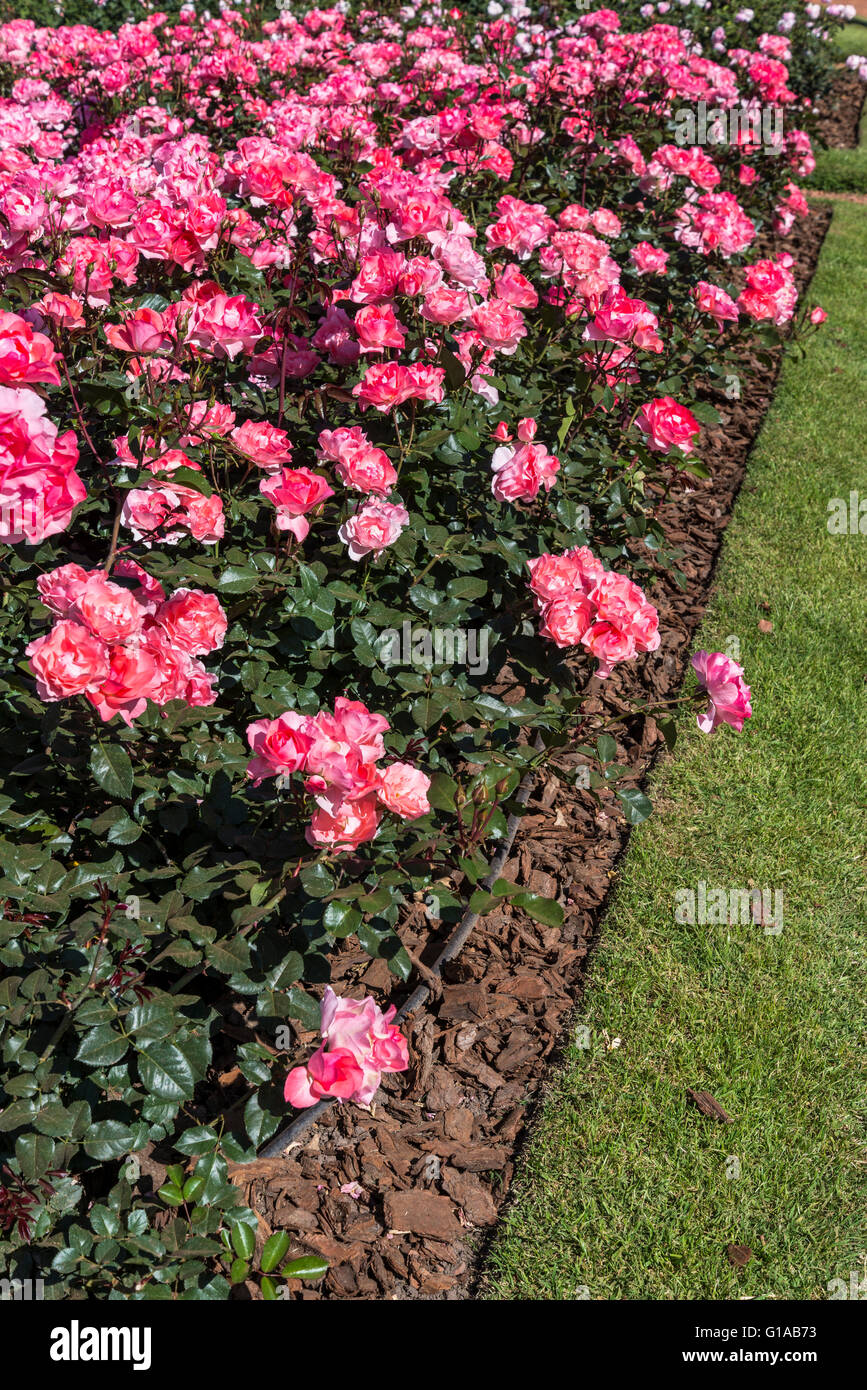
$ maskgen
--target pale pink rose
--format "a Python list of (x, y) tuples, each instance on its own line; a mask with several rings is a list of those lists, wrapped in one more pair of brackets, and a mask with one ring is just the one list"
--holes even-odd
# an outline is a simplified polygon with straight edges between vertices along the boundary
[(379, 816), (377, 800), (374, 794), (354, 800), (332, 804), (330, 811), (318, 805), (304, 835), (312, 846), (326, 847), (337, 853), (349, 851), (376, 837), (379, 824)]
[(74, 563), (69, 563), (46, 574), (38, 576), (37, 583), (41, 602), (54, 613), (59, 616), (67, 616), (74, 608), (78, 598), (83, 591), (88, 581), (89, 575), (82, 567)]
[(811, 312), (809, 316), (811, 324), (818, 326), (826, 320), (828, 316), (826, 311), (820, 306), (816, 306)]
[(144, 612), (133, 594), (127, 589), (108, 580), (100, 571), (89, 575), (76, 601), (77, 614), (95, 636), (108, 645), (124, 641), (139, 634), (143, 628)]
[(381, 773), (377, 794), (381, 802), (390, 810), (404, 819), (414, 819), (427, 814), (430, 810), (427, 793), (431, 783), (429, 777), (418, 768), (408, 763), (394, 762), (386, 767)]
[(227, 625), (227, 616), (217, 597), (199, 590), (178, 588), (158, 611), (156, 621), (176, 646), (192, 655), (203, 655), (222, 647)]
[(83, 693), (99, 684), (109, 672), (109, 656), (107, 647), (79, 622), (65, 618), (56, 622), (48, 634), (29, 643), (25, 650), (36, 678), (37, 693), (42, 701), (55, 701)]
[(583, 638), (594, 619), (595, 609), (589, 600), (582, 594), (573, 592), (558, 596), (547, 602), (542, 610), (542, 619), (539, 630), (540, 635), (554, 641), (559, 648), (566, 648), (577, 645)]
[(264, 778), (281, 775), (285, 776), (303, 768), (313, 740), (311, 735), (306, 731), (309, 719), (293, 711), (287, 711), (276, 719), (261, 719), (247, 726), (247, 738), (254, 756), (248, 764), (247, 774), (257, 786)]
[(699, 651), (691, 659), (691, 664), (695, 670), (700, 683), (707, 691), (710, 701), (707, 711), (697, 716), (698, 727), (702, 732), (709, 733), (721, 723), (726, 723), (738, 732), (742, 730), (745, 719), (751, 716), (750, 689), (743, 680), (744, 670), (739, 664), (724, 654)]
[(625, 632), (605, 621), (599, 621), (592, 624), (581, 639), (582, 643), (598, 660), (599, 664), (594, 674), (601, 679), (606, 679), (615, 663), (634, 657), (637, 653), (637, 646), (631, 633)]
[(395, 542), (409, 521), (409, 514), (403, 506), (373, 499), (363, 503), (354, 514), (347, 519), (339, 529), (339, 537), (347, 546), (350, 559), (357, 562), (369, 554), (377, 554)]
[(450, 278), (464, 288), (486, 293), (488, 285), (484, 260), (474, 249), (469, 238), (459, 232), (432, 232), (427, 235), (432, 246), (435, 259)]
[(260, 481), (260, 492), (274, 503), (277, 510), (276, 525), (278, 530), (291, 532), (299, 542), (304, 540), (310, 529), (305, 514), (311, 512), (329, 497), (334, 495), (334, 491), (323, 477), (307, 468), (293, 469), (282, 468), (280, 472)]
[(242, 425), (231, 430), (231, 438), (238, 451), (269, 473), (276, 472), (290, 461), (293, 447), (285, 431), (263, 421), (248, 420)]

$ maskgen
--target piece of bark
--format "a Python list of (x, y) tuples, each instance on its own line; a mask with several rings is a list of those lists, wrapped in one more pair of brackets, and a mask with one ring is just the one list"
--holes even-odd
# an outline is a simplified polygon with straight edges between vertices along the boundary
[(691, 1088), (687, 1088), (687, 1095), (696, 1105), (703, 1114), (726, 1123), (734, 1123), (733, 1119), (710, 1093), (706, 1091), (697, 1091)]

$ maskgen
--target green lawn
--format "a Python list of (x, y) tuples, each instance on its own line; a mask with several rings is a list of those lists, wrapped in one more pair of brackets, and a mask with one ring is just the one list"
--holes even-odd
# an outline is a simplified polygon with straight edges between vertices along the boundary
[[(756, 448), (727, 538), (715, 596), (696, 646), (722, 650), (735, 635), (753, 694), (754, 715), (740, 737), (725, 727), (708, 740), (685, 718), (677, 748), (658, 770), (653, 783), (654, 816), (632, 839), (594, 963), (585, 1009), (574, 1023), (588, 1025), (589, 1046), (574, 1042), (554, 1076), (517, 1182), (515, 1200), (488, 1259), (485, 1298), (703, 1299), (826, 1298), (828, 1281), (862, 1267), (867, 1247), (859, 1108), (863, 1099), (865, 848), (867, 535), (828, 534), (828, 500), (867, 488), (867, 206), (839, 203), (811, 293), (831, 315), (802, 360), (787, 359), (774, 406)], [(678, 890), (696, 889), (700, 880), (715, 888), (772, 888), (784, 893), (784, 926), (777, 936), (756, 925), (684, 925), (675, 919)], [(684, 1098), (687, 1086), (710, 1091), (735, 1120), (728, 1125), (706, 1118)], [(728, 1243), (748, 1245), (755, 1254), (745, 1269), (734, 1270), (725, 1255)], [(759, 634), (760, 618), (773, 622), (773, 633)]]

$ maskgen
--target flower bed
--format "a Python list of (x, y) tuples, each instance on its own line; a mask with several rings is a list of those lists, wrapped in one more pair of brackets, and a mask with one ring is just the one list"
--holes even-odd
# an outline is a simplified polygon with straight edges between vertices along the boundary
[[(630, 33), (612, 10), (526, 28), (509, 18), (284, 12), (257, 34), (242, 15), (154, 17), (113, 34), (12, 23), (0, 29), (4, 89), (0, 227), (4, 271), (0, 350), (5, 681), (2, 831), (3, 1229), (14, 1268), (104, 1297), (222, 1297), (244, 1280), (274, 1297), (273, 1272), (320, 1275), (323, 1265), (284, 1266), (288, 1236), (258, 1247), (256, 1214), (240, 1204), (227, 1164), (249, 1161), (295, 1106), (326, 1095), (369, 1106), (382, 1072), (406, 1068), (406, 1044), (372, 998), (359, 1008), (326, 992), (334, 953), (356, 945), (401, 984), (419, 967), (400, 936), (408, 904), (423, 902), (436, 920), (507, 901), (550, 930), (563, 923), (562, 903), (507, 879), (474, 895), (523, 774), (571, 743), (588, 715), (585, 681), (662, 648), (652, 577), (689, 582), (657, 513), (703, 478), (701, 430), (719, 423), (706, 383), (737, 399), (742, 360), (822, 321), (797, 300), (791, 257), (759, 240), (788, 235), (807, 208), (795, 181), (813, 168), (804, 103), (788, 82), (794, 27), (774, 22), (747, 49), (716, 38), (707, 53), (668, 23)], [(234, 1054), (244, 1105), (224, 1123), (204, 1124), (197, 1096), (228, 1001), (272, 1043), (243, 1041)], [(741, 668), (720, 654), (699, 664), (699, 727), (741, 722), (751, 711)], [(590, 791), (612, 791), (632, 824), (651, 810), (608, 734), (577, 749)], [(753, 122), (726, 143), (679, 139), (709, 108)], [(158, 1202), (143, 1185), (154, 1144), (197, 1162), (161, 1170)], [(323, 1042), (288, 1071), (278, 1052), (322, 1022)]]

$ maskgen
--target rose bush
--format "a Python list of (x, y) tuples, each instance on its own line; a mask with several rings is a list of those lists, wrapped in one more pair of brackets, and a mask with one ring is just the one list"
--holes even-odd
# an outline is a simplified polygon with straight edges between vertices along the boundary
[[(807, 329), (781, 239), (807, 210), (794, 183), (811, 165), (806, 104), (787, 67), (776, 23), (707, 43), (696, 27), (611, 12), (469, 14), (413, 5), (394, 13), (284, 10), (261, 25), (251, 12), (153, 14), (116, 30), (0, 25), (0, 424), (2, 796), (0, 800), (0, 1005), (3, 1246), (15, 1272), (100, 1296), (216, 1298), (250, 1275), (255, 1216), (239, 1203), (227, 1164), (250, 1159), (295, 1105), (328, 1095), (370, 1104), (381, 1071), (403, 1069), (406, 1047), (376, 1003), (326, 997), (331, 955), (349, 937), (405, 983), (414, 969), (400, 936), (402, 908), (413, 896), (434, 899), (444, 924), (505, 894), (550, 926), (563, 919), (560, 905), (501, 880), (494, 895), (477, 892), (523, 774), (576, 734), (585, 680), (661, 646), (651, 569), (679, 564), (655, 514), (660, 497), (702, 475), (701, 428), (720, 419), (711, 401), (735, 392), (743, 353)], [(677, 110), (698, 102), (781, 104), (787, 120), (779, 143), (683, 148), (675, 140)], [(397, 667), (393, 634), (485, 632), (490, 669), (473, 671), (429, 654)], [(750, 693), (722, 654), (701, 657), (711, 708), (699, 727), (748, 718)], [(180, 1214), (154, 1230), (141, 1165), (154, 1144), (196, 1160), (192, 1172), (175, 1165), (159, 1195)], [(587, 751), (593, 786), (618, 782), (607, 734)], [(312, 1055), (303, 1036), (289, 1071), (276, 1043), (290, 1028), (324, 1037)], [(230, 1059), (241, 1081), (225, 1118), (212, 1101)], [(617, 793), (631, 822), (651, 809), (635, 786)], [(489, 693), (507, 661), (518, 697)], [(232, 1009), (245, 1021), (245, 1043), (219, 1028)]]

